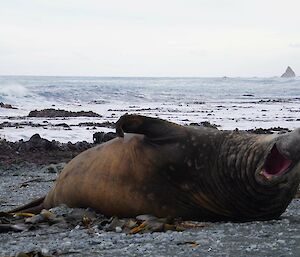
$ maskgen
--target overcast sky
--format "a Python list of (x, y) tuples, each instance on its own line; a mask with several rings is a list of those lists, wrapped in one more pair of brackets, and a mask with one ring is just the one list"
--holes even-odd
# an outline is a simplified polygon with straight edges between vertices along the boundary
[(53, 75), (102, 76), (200, 76), (204, 77), (217, 76), (274, 76), (281, 75), (289, 64), (299, 76), (300, 74), (300, 0), (146, 0), (1, 0), (0, 7), (0, 75)]

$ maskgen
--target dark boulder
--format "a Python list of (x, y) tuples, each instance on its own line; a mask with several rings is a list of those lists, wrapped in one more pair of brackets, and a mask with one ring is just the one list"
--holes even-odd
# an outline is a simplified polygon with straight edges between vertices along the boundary
[(21, 142), (20, 146), (18, 150), (21, 151), (28, 151), (32, 152), (41, 151), (49, 151), (58, 150), (59, 148), (58, 144), (53, 140), (52, 142), (46, 139), (42, 138), (41, 138), (39, 134), (34, 134), (29, 140), (25, 142)]
[(103, 132), (97, 132), (93, 134), (93, 140), (94, 144), (100, 144), (108, 141), (112, 139), (116, 138), (116, 133), (112, 132), (105, 133)]
[(10, 104), (6, 104), (2, 102), (0, 102), (0, 106), (1, 108), (12, 109), (16, 109), (18, 108), (14, 107)]

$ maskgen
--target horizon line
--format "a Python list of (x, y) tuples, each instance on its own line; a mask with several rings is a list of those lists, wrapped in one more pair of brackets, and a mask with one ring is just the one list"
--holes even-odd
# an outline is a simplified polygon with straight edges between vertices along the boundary
[[(92, 77), (95, 78), (176, 78), (224, 78), (222, 79), (231, 78), (280, 78), (282, 77), (277, 75), (271, 76), (225, 76), (227, 75), (219, 76), (150, 76), (134, 75), (136, 76), (131, 75), (125, 76), (127, 75), (120, 76), (112, 75), (114, 76), (104, 75), (19, 75), (21, 74), (15, 75), (6, 75), (0, 74), (0, 77), (62, 77), (60, 78), (67, 77), (90, 78)], [(291, 78), (295, 78), (300, 77), (296, 75), (295, 77), (289, 77)], [(286, 79), (290, 79), (288, 78), (283, 78)]]

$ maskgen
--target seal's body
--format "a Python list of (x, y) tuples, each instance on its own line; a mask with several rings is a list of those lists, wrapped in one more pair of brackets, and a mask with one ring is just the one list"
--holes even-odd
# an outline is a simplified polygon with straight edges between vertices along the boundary
[[(185, 219), (208, 220), (265, 220), (279, 217), (289, 204), (295, 193), (299, 184), (300, 176), (300, 130), (282, 135), (257, 135), (240, 132), (220, 131), (216, 129), (200, 127), (186, 127), (158, 119), (135, 115), (123, 115), (116, 125), (118, 138), (83, 152), (68, 163), (60, 175), (55, 185), (46, 197), (32, 205), (26, 205), (27, 210), (38, 211), (43, 208), (49, 208), (62, 204), (66, 204), (71, 207), (90, 207), (106, 215), (113, 215), (129, 217), (147, 213), (162, 217), (166, 216), (181, 217)], [(17, 210), (25, 210), (23, 206)]]

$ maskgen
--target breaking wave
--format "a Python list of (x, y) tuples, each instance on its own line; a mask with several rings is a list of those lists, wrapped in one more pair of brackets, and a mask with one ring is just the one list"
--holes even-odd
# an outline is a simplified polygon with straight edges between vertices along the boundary
[(19, 84), (4, 84), (0, 85), (0, 101), (6, 102), (7, 101), (12, 101), (14, 102), (18, 99), (16, 98), (22, 98), (30, 95), (30, 91), (24, 86)]

